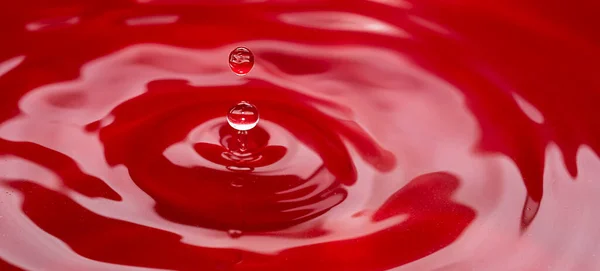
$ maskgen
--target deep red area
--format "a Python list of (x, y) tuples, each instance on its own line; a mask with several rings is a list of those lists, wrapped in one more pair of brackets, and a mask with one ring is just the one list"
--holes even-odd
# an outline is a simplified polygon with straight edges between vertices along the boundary
[(268, 145), (270, 136), (262, 127), (257, 127), (247, 132), (247, 135), (241, 135), (229, 125), (223, 124), (219, 129), (220, 140), (222, 144), (213, 144), (202, 142), (197, 143), (193, 146), (197, 153), (204, 158), (214, 163), (228, 167), (234, 166), (239, 168), (246, 167), (252, 169), (271, 165), (279, 161), (285, 156), (287, 150), (284, 146)]
[(0, 270), (7, 271), (18, 271), (22, 270), (4, 261), (0, 258)]
[[(571, 3), (537, 0), (520, 1), (440, 0), (405, 1), (411, 9), (396, 8), (374, 1), (304, 1), (292, 5), (286, 2), (239, 4), (226, 1), (155, 0), (145, 4), (122, 0), (34, 0), (0, 2), (0, 63), (24, 55), (22, 64), (0, 76), (0, 123), (7, 123), (20, 114), (20, 101), (33, 89), (57, 82), (77, 79), (84, 64), (132, 45), (150, 43), (197, 49), (210, 49), (251, 40), (276, 40), (316, 46), (369, 46), (399, 53), (460, 90), (481, 131), (478, 151), (504, 155), (517, 165), (528, 193), (520, 225), (524, 230), (531, 224), (544, 197), (543, 182), (546, 149), (551, 142), (559, 147), (570, 175), (577, 176), (576, 152), (583, 144), (600, 153), (600, 119), (597, 112), (600, 101), (600, 39), (599, 2), (582, 0)], [(96, 121), (84, 126), (89, 133), (98, 132), (109, 166), (124, 165), (134, 183), (157, 203), (154, 207), (160, 217), (176, 223), (219, 230), (237, 229), (258, 236), (320, 218), (348, 197), (348, 187), (356, 183), (358, 176), (352, 150), (378, 173), (389, 173), (398, 166), (394, 156), (359, 126), (326, 114), (312, 105), (328, 103), (252, 77), (243, 84), (232, 86), (198, 87), (179, 80), (159, 80), (148, 83), (146, 93), (119, 105), (111, 113), (116, 119), (104, 128)], [(475, 210), (452, 199), (462, 180), (449, 173), (437, 172), (420, 175), (394, 194), (370, 217), (374, 223), (405, 214), (408, 218), (390, 228), (356, 238), (298, 246), (273, 254), (183, 244), (178, 234), (96, 214), (66, 195), (28, 180), (7, 180), (0, 171), (1, 187), (14, 189), (23, 198), (22, 211), (40, 230), (62, 241), (82, 257), (105, 263), (182, 270), (387, 270), (422, 258), (452, 244), (475, 218)], [(282, 127), (323, 161), (308, 178), (285, 172), (266, 176), (204, 167), (181, 167), (163, 157), (164, 149), (183, 140), (191, 129), (220, 116), (239, 100), (251, 100), (260, 110), (262, 118)], [(84, 173), (74, 159), (36, 143), (0, 139), (0, 154), (28, 160), (57, 174), (65, 188), (84, 197), (121, 202), (122, 197), (102, 180)], [(281, 23), (279, 17), (282, 13), (328, 11), (362, 14), (406, 31), (411, 38), (399, 38), (366, 31), (338, 31)], [(281, 73), (300, 76), (327, 72), (332, 66), (321, 59), (274, 52), (256, 52), (256, 56), (274, 65)], [(262, 158), (240, 163), (254, 171), (280, 162), (289, 151), (285, 146), (269, 144), (270, 135), (259, 126), (248, 134), (249, 149)], [(198, 142), (192, 149), (205, 159), (219, 166), (241, 165), (221, 155), (237, 148), (234, 142), (223, 145)], [(177, 13), (179, 20), (175, 23), (129, 27), (124, 22), (130, 18)], [(532, 122), (511, 96), (516, 93), (543, 114), (543, 123)], [(85, 104), (80, 97), (65, 95), (50, 98), (49, 103), (60, 108), (76, 108)], [(287, 236), (299, 239), (325, 236), (329, 233), (318, 224), (304, 232)], [(313, 186), (282, 195), (278, 193), (314, 180), (328, 185), (316, 194)], [(447, 35), (410, 19), (416, 15), (448, 29)], [(222, 125), (218, 137), (233, 136), (236, 132)], [(0, 270), (19, 269), (0, 259)], [(247, 73), (252, 66), (232, 67), (236, 73)], [(350, 104), (338, 107), (341, 112), (356, 105)], [(39, 31), (28, 31), (28, 27), (46, 27)], [(77, 15), (77, 25), (69, 23)]]
[[(10, 186), (26, 195), (22, 210), (37, 226), (66, 243), (79, 254), (93, 260), (127, 265), (182, 270), (198, 270), (199, 265), (204, 270), (305, 270), (309, 269), (326, 270), (385, 270), (427, 255), (451, 243), (476, 215), (470, 208), (453, 202), (448, 198), (458, 185), (456, 177), (446, 173), (433, 173), (416, 178), (406, 187), (396, 193), (372, 218), (376, 221), (400, 214), (410, 215), (409, 219), (384, 231), (351, 240), (339, 241), (312, 245), (286, 250), (276, 255), (266, 255), (231, 249), (214, 249), (183, 244), (175, 234), (122, 221), (103, 217), (87, 210), (63, 195), (26, 181), (11, 182)], [(432, 194), (431, 191), (439, 191), (441, 194)], [(411, 244), (408, 246), (398, 246), (398, 244)], [(55, 204), (45, 205), (50, 202)]]
[[(249, 231), (261, 231), (284, 228), (314, 218), (341, 202), (345, 197), (346, 191), (341, 185), (352, 185), (356, 180), (356, 171), (352, 160), (340, 137), (347, 137), (364, 156), (369, 156), (370, 163), (384, 165), (394, 164), (393, 158), (359, 131), (355, 131), (335, 119), (316, 110), (310, 106), (308, 97), (261, 82), (256, 82), (240, 87), (195, 88), (178, 81), (166, 81), (149, 84), (149, 92), (122, 104), (114, 110), (115, 122), (101, 130), (100, 137), (104, 144), (108, 163), (126, 165), (134, 182), (157, 201), (157, 212), (167, 218), (178, 222), (222, 229), (239, 229)], [(203, 167), (182, 167), (174, 164), (162, 155), (165, 148), (183, 140), (193, 128), (210, 119), (222, 116), (232, 102), (243, 97), (249, 98), (260, 108), (265, 120), (275, 122), (293, 134), (300, 142), (313, 150), (323, 160), (323, 164), (310, 169), (308, 179), (296, 175), (294, 164), (273, 174), (259, 175), (219, 170)], [(221, 165), (253, 168), (267, 166), (279, 160), (286, 152), (285, 146), (265, 146), (269, 137), (259, 126), (247, 132), (248, 151), (263, 158), (247, 162), (237, 162), (233, 159), (226, 159), (223, 155), (237, 148), (234, 143), (228, 142), (225, 146), (203, 143), (194, 144), (195, 150), (202, 156)], [(327, 188), (315, 194), (316, 186), (311, 186), (289, 193), (285, 191), (316, 179), (316, 183), (323, 183)], [(238, 136), (236, 130), (222, 127), (219, 131), (221, 137), (228, 136), (233, 139)], [(236, 190), (228, 180), (233, 180), (244, 187)], [(306, 162), (298, 159), (295, 163)], [(305, 200), (293, 201), (300, 198)]]
[(121, 200), (120, 196), (101, 180), (95, 177), (86, 174), (82, 172), (72, 159), (61, 153), (30, 142), (12, 142), (0, 139), (0, 153), (14, 155), (50, 169), (62, 179), (63, 184), (71, 189), (89, 197), (101, 197), (114, 200)]

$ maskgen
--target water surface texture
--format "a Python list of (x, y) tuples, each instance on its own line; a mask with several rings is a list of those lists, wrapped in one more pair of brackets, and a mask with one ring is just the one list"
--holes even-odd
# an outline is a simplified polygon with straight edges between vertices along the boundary
[[(600, 1), (482, 0), (261, 1), (125, 0), (17, 0), (0, 2), (0, 270), (120, 270), (359, 271), (600, 270), (600, 85)], [(227, 113), (242, 100), (252, 104), (261, 115), (257, 126), (241, 134), (228, 124)], [(230, 52), (239, 47), (248, 49), (232, 63)]]

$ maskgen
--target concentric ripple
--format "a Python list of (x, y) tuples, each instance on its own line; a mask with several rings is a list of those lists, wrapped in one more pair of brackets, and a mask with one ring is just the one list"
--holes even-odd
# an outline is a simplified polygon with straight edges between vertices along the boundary
[[(113, 165), (122, 164), (126, 166), (134, 182), (156, 201), (157, 212), (166, 218), (178, 222), (211, 228), (259, 231), (288, 227), (315, 217), (340, 203), (346, 196), (346, 190), (339, 185), (350, 185), (356, 182), (356, 168), (340, 136), (347, 135), (351, 144), (375, 150), (371, 159), (383, 164), (393, 164), (393, 157), (374, 143), (363, 138), (360, 131), (346, 131), (343, 124), (309, 106), (310, 98), (288, 90), (257, 81), (240, 86), (203, 88), (193, 87), (181, 81), (157, 81), (149, 84), (146, 93), (120, 105), (111, 113), (115, 118), (114, 122), (99, 131), (108, 162)], [(231, 100), (243, 96), (250, 97), (262, 111), (263, 119), (259, 126), (247, 132), (247, 150), (243, 154), (236, 145), (237, 131), (229, 127), (224, 118)], [(232, 190), (232, 181), (242, 188)]]
[[(547, 2), (416, 1), (308, 2), (299, 3), (163, 0), (135, 1), (89, 1), (75, 5), (60, 1), (34, 3), (13, 1), (0, 10), (1, 35), (8, 40), (0, 48), (0, 270), (353, 270), (596, 270), (600, 220), (593, 210), (599, 203), (600, 121), (597, 117), (600, 81), (595, 74), (600, 57), (596, 30), (598, 5), (589, 1), (557, 6)], [(240, 101), (251, 101), (260, 112), (260, 123), (242, 135), (227, 123), (227, 112)], [(241, 46), (252, 49), (252, 66), (230, 66), (231, 50)]]

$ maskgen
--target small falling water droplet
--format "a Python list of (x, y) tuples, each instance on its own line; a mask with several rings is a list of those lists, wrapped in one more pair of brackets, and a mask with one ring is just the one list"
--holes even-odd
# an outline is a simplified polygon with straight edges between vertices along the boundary
[(242, 231), (233, 229), (229, 229), (231, 230), (228, 230), (228, 235), (232, 238), (236, 239), (240, 237), (241, 237), (242, 233), (243, 235)]
[(247, 102), (242, 101), (230, 109), (227, 115), (227, 121), (231, 127), (239, 131), (245, 131), (249, 130), (253, 128), (258, 124), (259, 120), (259, 113), (257, 108), (253, 105)]
[(237, 47), (230, 53), (229, 58), (229, 64), (232, 71), (236, 74), (241, 76), (245, 75), (253, 68), (254, 62), (254, 56), (252, 52), (248, 48), (242, 47)]

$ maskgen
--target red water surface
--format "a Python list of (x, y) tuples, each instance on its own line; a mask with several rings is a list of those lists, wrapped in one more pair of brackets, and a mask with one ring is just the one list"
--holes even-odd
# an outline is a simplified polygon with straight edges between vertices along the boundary
[[(600, 203), (600, 110), (600, 39), (597, 1), (477, 1), (473, 0), (273, 1), (112, 0), (58, 1), (5, 1), (0, 4), (0, 266), (0, 270), (439, 270), (600, 270), (600, 216), (596, 210)], [(260, 123), (243, 137), (226, 123), (226, 113), (241, 100), (254, 104), (260, 112)], [(253, 51), (254, 65), (246, 77), (235, 76), (229, 65), (229, 53), (240, 45)]]

